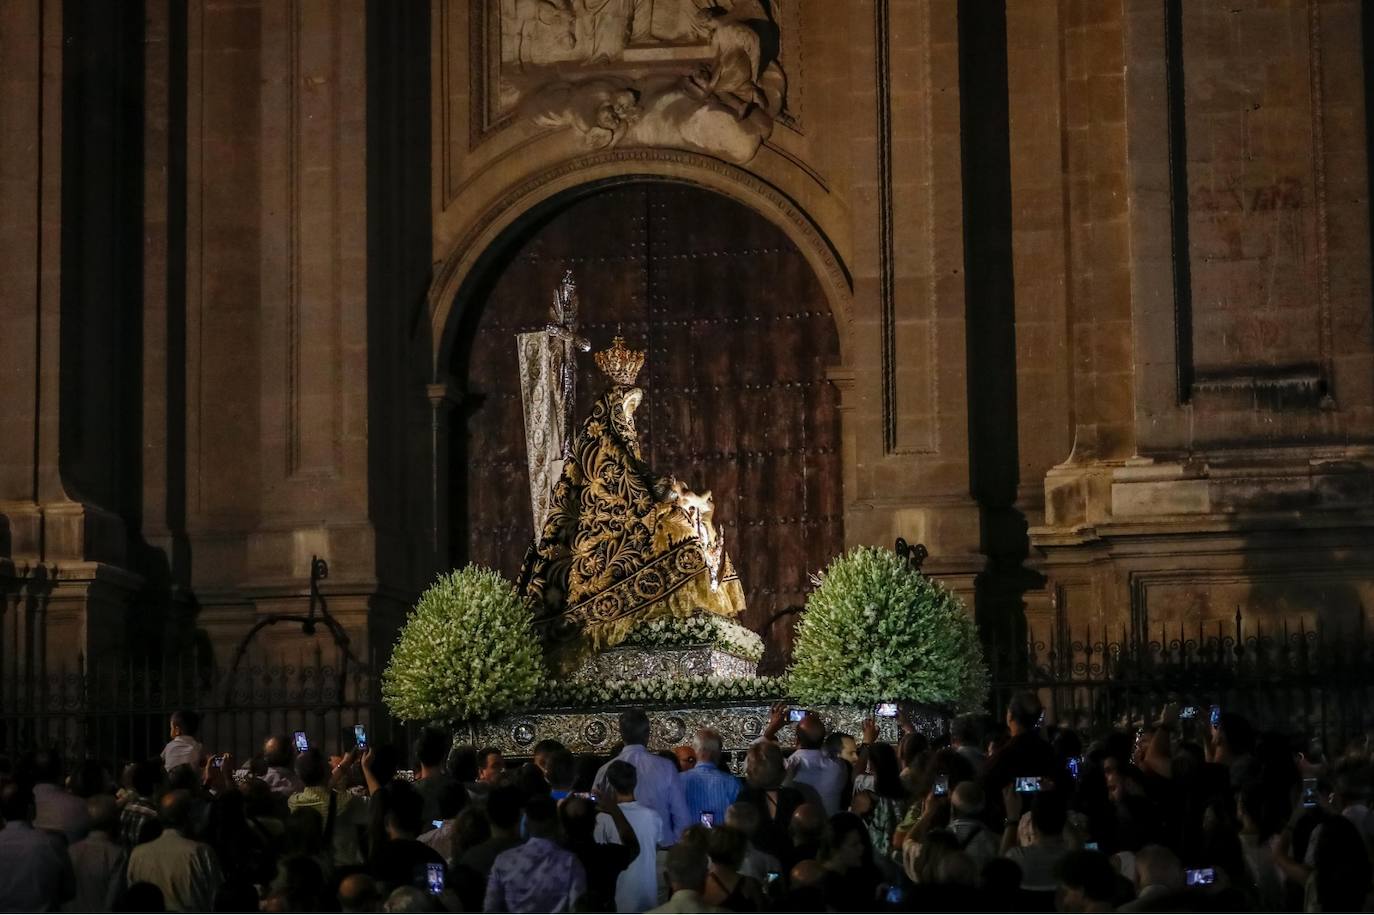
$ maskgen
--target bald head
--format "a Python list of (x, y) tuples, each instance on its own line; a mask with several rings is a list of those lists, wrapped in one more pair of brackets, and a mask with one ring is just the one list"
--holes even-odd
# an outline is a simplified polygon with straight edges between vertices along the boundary
[(340, 881), (337, 895), (341, 911), (345, 913), (377, 912), (381, 900), (380, 893), (375, 881), (368, 874), (356, 873), (351, 874)]
[(761, 817), (758, 807), (748, 801), (738, 801), (727, 808), (725, 816), (725, 825), (739, 830), (751, 839), (761, 826)]
[(118, 829), (120, 817), (120, 811), (113, 796), (104, 794), (97, 794), (87, 798), (87, 805), (91, 831), (100, 831), (113, 835)]
[(825, 876), (825, 872), (822, 866), (814, 859), (807, 859), (797, 863), (791, 870), (789, 875), (791, 887), (797, 889), (819, 885)]
[(183, 832), (187, 826), (189, 821), (191, 797), (188, 791), (182, 790), (173, 790), (164, 795), (159, 804), (159, 817), (165, 828)]
[(983, 812), (985, 801), (985, 795), (983, 789), (974, 780), (966, 780), (958, 784), (951, 794), (951, 805), (955, 816), (972, 817), (977, 816)]
[(1138, 889), (1153, 885), (1163, 886), (1178, 891), (1184, 888), (1184, 872), (1178, 857), (1168, 848), (1158, 845), (1146, 845), (1135, 854)]
[(805, 803), (797, 807), (790, 822), (790, 831), (794, 838), (802, 842), (819, 840), (824, 834), (829, 822), (824, 809), (819, 805), (811, 803)]
[(263, 745), (263, 756), (266, 763), (269, 767), (283, 767), (291, 764), (291, 758), (288, 752), (289, 742), (285, 736), (275, 735), (267, 738)]

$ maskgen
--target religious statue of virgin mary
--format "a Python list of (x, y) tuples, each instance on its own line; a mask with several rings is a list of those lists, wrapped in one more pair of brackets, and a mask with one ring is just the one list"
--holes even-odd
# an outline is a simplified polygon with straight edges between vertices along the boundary
[(618, 645), (640, 623), (666, 616), (685, 617), (704, 612), (735, 617), (745, 608), (742, 586), (712, 520), (711, 493), (696, 494), (672, 477), (655, 478), (642, 457), (633, 418), (644, 392), (634, 384), (646, 353), (629, 350), (617, 335), (610, 348), (595, 355), (597, 365), (612, 381), (581, 426), (553, 490), (546, 519), (526, 557), (520, 576), (521, 591), (531, 606), (553, 671), (565, 674), (590, 653)]

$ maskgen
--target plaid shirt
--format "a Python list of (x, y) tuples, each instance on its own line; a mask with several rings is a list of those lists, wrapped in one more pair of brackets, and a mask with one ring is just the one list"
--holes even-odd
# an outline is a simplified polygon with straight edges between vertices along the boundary
[(138, 795), (132, 795), (125, 805), (121, 814), (120, 833), (120, 840), (126, 847), (131, 848), (156, 838), (160, 833), (158, 812), (152, 800)]

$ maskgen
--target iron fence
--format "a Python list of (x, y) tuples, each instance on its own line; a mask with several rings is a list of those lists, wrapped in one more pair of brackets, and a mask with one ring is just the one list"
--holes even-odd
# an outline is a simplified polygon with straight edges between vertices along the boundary
[(37, 676), (11, 672), (5, 678), (0, 716), (0, 752), (15, 753), (34, 747), (60, 747), (73, 758), (90, 757), (113, 763), (155, 755), (167, 740), (171, 712), (191, 708), (201, 716), (198, 739), (213, 752), (232, 752), (239, 761), (250, 758), (268, 735), (305, 731), (311, 744), (332, 752), (351, 746), (354, 724), (365, 724), (372, 739), (407, 745), (411, 730), (387, 715), (372, 668), (316, 646), (309, 653), (245, 655), (230, 669), (202, 663), (194, 656), (139, 660), (77, 659), (71, 668)]
[[(1053, 722), (1092, 734), (1154, 721), (1168, 701), (1199, 708), (1202, 715), (1213, 705), (1244, 714), (1260, 727), (1321, 740), (1329, 753), (1374, 731), (1374, 651), (1361, 618), (1346, 625), (1248, 621), (1239, 610), (1231, 622), (1203, 629), (1161, 629), (1154, 638), (1087, 630), (1076, 636), (1062, 627), (1030, 628), (1011, 638), (984, 638), (991, 682), (990, 711), (1001, 717), (1012, 694), (1025, 688), (1039, 693)], [(39, 675), (11, 669), (0, 676), (0, 755), (40, 746), (59, 746), (74, 757), (94, 757), (113, 763), (156, 753), (166, 741), (169, 715), (188, 707), (201, 714), (200, 740), (210, 749), (248, 759), (267, 735), (305, 730), (312, 744), (333, 752), (350, 747), (353, 725), (364, 723), (374, 741), (409, 747), (415, 727), (391, 718), (381, 700), (376, 659), (367, 664), (316, 643), (307, 654), (245, 654), (227, 669), (202, 663), (193, 655), (155, 660), (78, 660), (71, 668)]]
[(1028, 628), (1024, 639), (987, 642), (992, 687), (991, 706), (1000, 717), (1014, 692), (1028, 688), (1040, 694), (1051, 721), (1089, 733), (1143, 725), (1156, 719), (1167, 702), (1197, 708), (1204, 718), (1212, 705), (1243, 714), (1260, 728), (1318, 740), (1331, 753), (1374, 730), (1374, 657), (1362, 616), (1346, 625), (1324, 622), (1248, 620), (1238, 608), (1233, 620), (1204, 628), (1161, 627), (1156, 636), (1134, 636), (1124, 629), (1118, 639), (1104, 631), (1073, 634), (1061, 627), (1040, 633)]

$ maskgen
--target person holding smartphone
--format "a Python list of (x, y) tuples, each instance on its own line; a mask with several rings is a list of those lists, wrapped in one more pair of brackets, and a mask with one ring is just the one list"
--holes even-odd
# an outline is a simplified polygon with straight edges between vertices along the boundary
[(333, 770), (318, 748), (311, 748), (298, 756), (295, 762), (295, 770), (303, 789), (287, 798), (287, 807), (292, 812), (302, 809), (313, 809), (318, 815), (330, 847), (334, 865), (340, 867), (361, 864), (363, 860), (358, 840), (359, 830), (368, 825), (367, 806), (364, 801), (343, 788), (341, 783), (352, 756), (351, 752), (345, 758), (346, 763)]
[[(864, 819), (876, 859), (880, 861), (889, 861), (893, 850), (893, 833), (906, 815), (909, 804), (908, 796), (901, 779), (899, 761), (895, 750), (890, 744), (877, 741), (877, 723), (871, 718), (864, 720), (863, 730), (867, 764), (871, 778), (869, 786), (854, 792), (850, 810)], [(948, 791), (948, 779), (945, 775), (945, 790)]]
[(301, 791), (304, 786), (295, 771), (293, 763), (296, 756), (292, 739), (282, 735), (272, 735), (263, 742), (262, 755), (267, 769), (261, 777), (273, 794), (286, 799)]
[[(785, 769), (792, 782), (811, 786), (819, 796), (827, 816), (832, 816), (842, 810), (842, 796), (849, 779), (846, 765), (824, 752), (826, 730), (821, 718), (812, 712), (803, 712), (795, 727), (796, 750), (785, 760)], [(771, 741), (788, 721), (789, 706), (785, 703), (779, 703), (773, 707), (762, 738)]]
[[(1067, 819), (1067, 806), (1063, 793), (1052, 790), (1039, 790), (1029, 794), (1016, 791), (1013, 784), (1002, 791), (1006, 817), (1001, 847), (1003, 856), (1015, 861), (1022, 870), (1021, 889), (1036, 892), (1054, 891), (1058, 885), (1055, 875), (1057, 864), (1070, 851), (1063, 834)], [(1024, 806), (1029, 806), (1031, 816), (1027, 842), (1022, 844), (1018, 829)], [(1017, 777), (1023, 784), (1037, 780), (1035, 776)]]
[(1013, 695), (1006, 712), (1006, 723), (1011, 736), (1005, 744), (989, 757), (984, 772), (983, 782), (987, 797), (990, 817), (994, 822), (1005, 813), (1001, 808), (1005, 789), (1012, 785), (1015, 778), (1028, 777), (1063, 778), (1061, 764), (1052, 746), (1042, 735), (1039, 724), (1044, 712), (1040, 700), (1034, 692), (1024, 691)]
[(703, 822), (708, 814), (713, 826), (724, 824), (726, 811), (736, 800), (741, 789), (740, 780), (720, 767), (722, 740), (719, 733), (703, 727), (694, 734), (693, 747), (696, 762), (692, 768), (682, 773), (680, 777), (690, 818)]

